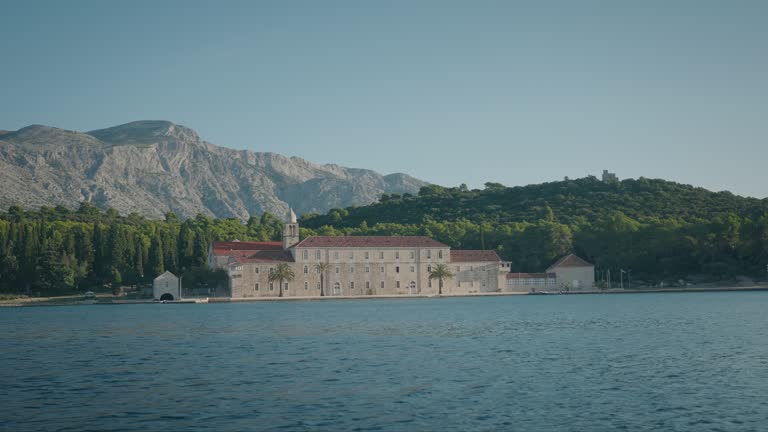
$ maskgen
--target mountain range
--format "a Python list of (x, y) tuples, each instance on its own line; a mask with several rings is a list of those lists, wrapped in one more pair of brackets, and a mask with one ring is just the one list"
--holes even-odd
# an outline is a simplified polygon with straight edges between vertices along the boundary
[(427, 183), (402, 173), (383, 175), (370, 170), (312, 163), (297, 157), (287, 157), (276, 153), (229, 149), (203, 141), (193, 129), (166, 121), (138, 121), (84, 133), (35, 124), (15, 131), (0, 131), (0, 210), (16, 204), (25, 208), (61, 205), (75, 209), (80, 202), (87, 201), (103, 209), (113, 208), (124, 214), (134, 212), (150, 218), (160, 218), (170, 210), (185, 218), (200, 214), (224, 218), (231, 217), (243, 219), (266, 212), (283, 215), (290, 204), (298, 213), (325, 212), (332, 208), (364, 205), (374, 202), (384, 193), (414, 193)]

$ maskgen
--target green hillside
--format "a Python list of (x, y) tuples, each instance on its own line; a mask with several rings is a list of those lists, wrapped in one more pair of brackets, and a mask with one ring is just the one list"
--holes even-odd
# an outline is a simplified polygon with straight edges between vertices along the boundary
[(454, 247), (494, 249), (511, 262), (513, 271), (542, 271), (558, 257), (572, 251), (595, 263), (599, 270), (631, 269), (636, 277), (653, 284), (666, 279), (719, 280), (741, 275), (764, 278), (768, 255), (768, 200), (740, 197), (728, 192), (716, 192), (662, 180), (642, 179), (605, 183), (593, 177), (519, 187), (488, 183), (484, 190), (470, 190), (465, 187), (451, 188), (432, 186), (422, 188), (417, 196), (384, 195), (380, 202), (367, 206), (332, 210), (326, 215), (307, 214), (300, 220), (307, 233), (361, 235), (368, 234), (429, 235)]
[[(620, 269), (631, 270), (635, 280), (668, 286), (675, 281), (728, 280), (740, 274), (764, 279), (768, 260), (768, 202), (659, 180), (628, 180), (615, 184), (605, 184), (593, 178), (511, 188), (489, 183), (483, 191), (433, 186), (423, 188), (417, 196), (384, 195), (379, 203), (366, 206), (332, 210), (326, 215), (305, 215), (301, 221), (301, 238), (313, 235), (428, 235), (455, 248), (495, 250), (512, 264), (512, 271), (540, 272), (567, 252), (574, 252), (596, 264), (599, 276), (609, 270), (616, 276)], [(102, 287), (148, 283), (165, 269), (183, 275), (186, 286), (205, 286), (222, 282), (223, 275), (206, 270), (207, 247), (213, 240), (280, 240), (283, 221), (269, 213), (251, 217), (245, 225), (238, 219), (214, 219), (201, 215), (184, 220), (169, 212), (163, 220), (149, 220), (137, 214), (120, 215), (114, 208), (104, 212), (84, 202), (76, 212), (61, 206), (28, 211), (15, 206), (0, 214), (0, 292), (52, 294)]]
[(422, 188), (417, 196), (384, 195), (379, 203), (362, 207), (352, 207), (341, 210), (332, 210), (326, 215), (306, 215), (302, 221), (305, 227), (316, 228), (326, 225), (337, 227), (355, 227), (364, 221), (369, 225), (380, 223), (418, 224), (426, 217), (441, 221), (464, 219), (476, 222), (485, 221), (499, 223), (534, 221), (548, 217), (549, 209), (553, 211), (555, 221), (569, 225), (595, 221), (604, 216), (619, 212), (637, 220), (663, 218), (701, 219), (729, 213), (752, 217), (768, 210), (768, 200), (740, 197), (728, 192), (712, 192), (705, 189), (657, 179), (629, 179), (616, 183), (604, 183), (593, 176), (579, 179), (516, 187), (505, 187), (499, 184), (487, 183), (484, 190), (470, 190), (465, 187), (451, 188), (432, 186)]

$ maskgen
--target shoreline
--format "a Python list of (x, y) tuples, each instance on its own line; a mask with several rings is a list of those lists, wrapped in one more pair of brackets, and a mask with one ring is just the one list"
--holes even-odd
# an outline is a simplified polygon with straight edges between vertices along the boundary
[(356, 300), (368, 299), (373, 300), (402, 299), (428, 299), (474, 297), (523, 296), (533, 295), (537, 296), (548, 295), (579, 295), (677, 293), (732, 292), (768, 291), (768, 285), (755, 285), (753, 286), (742, 286), (691, 288), (628, 289), (597, 290), (570, 292), (500, 292), (432, 295), (375, 295), (353, 296), (302, 296), (288, 297), (212, 298), (192, 298), (163, 302), (148, 299), (122, 300), (107, 298), (92, 300), (84, 300), (79, 296), (67, 296), (36, 299), (30, 298), (0, 301), (0, 307), (42, 307), (65, 306), (155, 304), (195, 304), (218, 303), (245, 303), (258, 302), (303, 301)]

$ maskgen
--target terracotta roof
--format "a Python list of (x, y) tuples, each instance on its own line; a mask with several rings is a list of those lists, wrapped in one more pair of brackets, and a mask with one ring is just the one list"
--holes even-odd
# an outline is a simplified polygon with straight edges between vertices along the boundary
[(261, 251), (234, 251), (231, 256), (234, 262), (242, 264), (243, 263), (271, 263), (294, 262), (294, 259), (290, 251), (282, 250), (263, 250)]
[(548, 271), (557, 267), (593, 267), (592, 264), (577, 256), (573, 254), (570, 254), (563, 257), (554, 264), (547, 269)]
[(556, 278), (556, 273), (508, 273), (506, 276), (507, 279), (522, 279), (543, 278)]
[(499, 262), (502, 260), (495, 251), (491, 250), (450, 250), (450, 262)]
[(231, 242), (214, 241), (212, 244), (213, 255), (229, 255), (234, 251), (247, 251), (276, 250), (283, 250), (282, 243), (280, 242), (241, 242), (237, 241)]
[(448, 246), (431, 238), (423, 236), (315, 236), (304, 239), (293, 247), (298, 248), (328, 247), (351, 248), (393, 248), (414, 247), (437, 248), (447, 248)]

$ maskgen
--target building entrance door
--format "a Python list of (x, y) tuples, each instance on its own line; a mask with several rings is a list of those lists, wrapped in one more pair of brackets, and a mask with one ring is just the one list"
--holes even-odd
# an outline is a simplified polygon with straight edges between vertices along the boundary
[(336, 282), (333, 287), (333, 294), (334, 296), (338, 296), (341, 295), (341, 290), (340, 283)]

